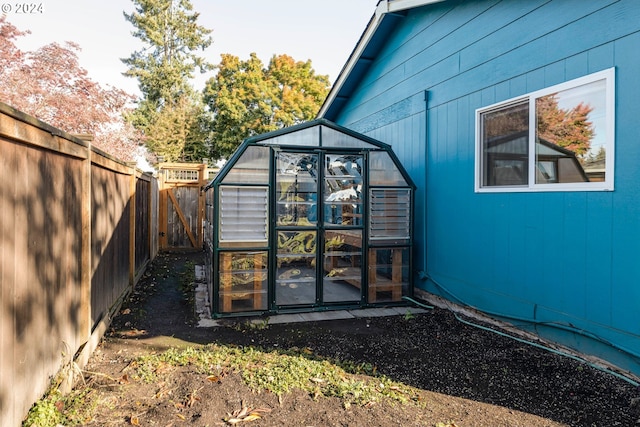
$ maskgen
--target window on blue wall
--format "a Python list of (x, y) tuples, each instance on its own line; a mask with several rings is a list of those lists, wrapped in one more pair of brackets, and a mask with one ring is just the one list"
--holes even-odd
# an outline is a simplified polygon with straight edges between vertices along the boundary
[(568, 191), (613, 190), (614, 120), (614, 69), (610, 69), (528, 94), (524, 96), (476, 110), (477, 145), (476, 172), (476, 191)]

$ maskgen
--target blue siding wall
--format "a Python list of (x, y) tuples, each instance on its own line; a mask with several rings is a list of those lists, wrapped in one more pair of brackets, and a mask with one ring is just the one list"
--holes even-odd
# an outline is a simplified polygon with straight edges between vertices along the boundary
[[(335, 122), (390, 144), (418, 186), (416, 205), (415, 265), (432, 280), (416, 281), (418, 287), (491, 313), (532, 321), (539, 333), (585, 352), (595, 354), (640, 376), (640, 165), (640, 121), (640, 2), (636, 0), (488, 0), (480, 1), (448, 1), (410, 10), (393, 33)], [(615, 192), (474, 193), (475, 109), (611, 67), (616, 67), (616, 145)], [(568, 333), (572, 329), (585, 331), (581, 334)]]

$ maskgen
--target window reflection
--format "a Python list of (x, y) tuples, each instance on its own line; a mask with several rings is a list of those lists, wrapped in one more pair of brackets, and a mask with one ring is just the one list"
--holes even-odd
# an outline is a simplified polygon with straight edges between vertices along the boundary
[(604, 147), (606, 100), (605, 80), (600, 80), (588, 84), (536, 98), (536, 183), (567, 183), (574, 182), (603, 181), (606, 152)]
[(483, 186), (527, 185), (528, 181), (529, 107), (528, 100), (520, 103), (482, 114), (483, 150), (483, 161), (484, 167)]

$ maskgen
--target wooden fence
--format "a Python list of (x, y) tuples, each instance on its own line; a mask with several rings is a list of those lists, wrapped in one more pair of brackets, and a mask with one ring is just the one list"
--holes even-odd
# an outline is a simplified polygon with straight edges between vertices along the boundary
[(42, 396), (54, 378), (62, 378), (70, 372), (73, 363), (83, 366), (101, 338), (114, 312), (158, 250), (158, 185), (156, 179), (95, 149), (88, 143), (0, 103), (0, 426), (19, 426), (31, 405)]
[(160, 193), (159, 200), (159, 249), (201, 249), (203, 245), (203, 224), (205, 220), (205, 195), (202, 189), (215, 175), (219, 169), (210, 167), (205, 163), (200, 164), (188, 163), (160, 163), (158, 167), (159, 189)]

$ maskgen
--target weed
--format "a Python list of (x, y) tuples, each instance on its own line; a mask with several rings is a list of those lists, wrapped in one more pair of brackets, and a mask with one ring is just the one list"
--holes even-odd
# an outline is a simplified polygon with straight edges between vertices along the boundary
[(249, 321), (251, 320), (238, 321), (231, 323), (230, 326), (233, 329), (240, 332), (245, 332), (249, 330), (263, 330), (268, 328), (269, 324), (269, 316), (259, 320)]
[(156, 372), (165, 364), (176, 366), (194, 366), (206, 374), (215, 374), (222, 370), (229, 369), (240, 373), (246, 384), (255, 391), (266, 390), (280, 396), (296, 389), (305, 391), (315, 398), (322, 396), (341, 398), (346, 405), (355, 404), (363, 405), (386, 399), (403, 403), (411, 402), (415, 393), (407, 386), (394, 382), (383, 376), (375, 375), (376, 368), (369, 364), (342, 363), (316, 357), (307, 349), (294, 349), (286, 351), (267, 351), (254, 347), (235, 347), (216, 345), (209, 345), (200, 348), (172, 349), (160, 354), (140, 357), (137, 362), (138, 376), (147, 381), (152, 381), (157, 377)]
[(269, 324), (269, 317), (265, 317), (264, 319), (250, 323), (250, 328), (259, 330), (263, 330), (268, 328)]
[(179, 281), (179, 286), (181, 291), (183, 295), (184, 300), (189, 303), (193, 303), (195, 300), (195, 264), (190, 261), (185, 263), (184, 271), (180, 274)]
[(36, 402), (30, 410), (26, 419), (23, 423), (23, 427), (27, 427), (36, 426), (40, 427), (49, 426), (55, 426), (63, 422), (63, 418), (62, 414), (57, 408), (52, 396), (49, 396)]
[(82, 389), (63, 396), (58, 389), (53, 388), (41, 399), (33, 405), (21, 427), (54, 427), (60, 425), (70, 426), (83, 425), (88, 421), (91, 420), (91, 416), (97, 404), (94, 397), (89, 389)]

